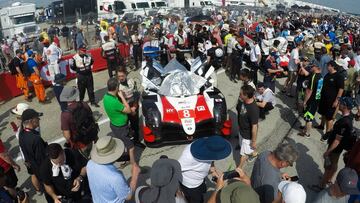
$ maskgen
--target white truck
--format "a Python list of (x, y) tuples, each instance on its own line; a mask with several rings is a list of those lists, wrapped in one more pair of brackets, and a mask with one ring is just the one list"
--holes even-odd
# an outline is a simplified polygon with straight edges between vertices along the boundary
[(35, 4), (31, 3), (25, 3), (15, 2), (11, 6), (0, 9), (0, 20), (2, 33), (4, 38), (8, 37), (12, 38), (13, 36), (18, 34), (23, 33), (29, 38), (34, 36), (38, 36), (40, 29), (35, 20), (35, 14), (36, 8)]
[(225, 0), (225, 6), (266, 6), (268, 5), (267, 0)]
[(168, 6), (172, 8), (182, 8), (199, 7), (209, 7), (209, 8), (214, 6), (213, 1), (209, 0), (205, 0), (201, 1), (197, 0), (168, 0)]
[(121, 19), (122, 16), (126, 13), (133, 13), (137, 16), (138, 15), (142, 16), (146, 15), (148, 11), (152, 10), (167, 9), (167, 2), (164, 0), (152, 0), (148, 1), (144, 0), (125, 0), (121, 1), (117, 0), (97, 0), (98, 19), (112, 19), (116, 18)]

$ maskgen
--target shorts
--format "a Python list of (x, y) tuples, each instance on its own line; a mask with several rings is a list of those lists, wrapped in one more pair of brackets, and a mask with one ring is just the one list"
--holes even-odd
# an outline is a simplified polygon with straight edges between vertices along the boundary
[(304, 120), (307, 122), (312, 122), (314, 119), (318, 106), (318, 102), (317, 101), (313, 101), (309, 103), (306, 107), (304, 115)]
[(241, 140), (241, 144), (240, 155), (242, 156), (246, 155), (250, 155), (255, 151), (251, 148), (250, 143), (251, 145), (251, 140), (246, 139), (242, 138)]
[(17, 185), (18, 179), (15, 172), (13, 167), (11, 167), (5, 174), (5, 186), (11, 188), (15, 188)]
[(127, 125), (119, 127), (116, 126), (110, 123), (110, 127), (113, 133), (112, 136), (121, 140), (122, 140), (125, 146), (128, 150), (134, 147), (134, 143), (132, 141), (129, 136), (129, 126)]
[(297, 77), (297, 72), (295, 71), (289, 71), (288, 76), (289, 84), (292, 84), (296, 81)]
[(330, 104), (329, 104), (325, 102), (320, 102), (319, 105), (318, 109), (318, 113), (323, 116), (328, 120), (333, 120), (334, 118), (334, 114), (336, 110), (337, 109), (332, 107), (332, 103)]

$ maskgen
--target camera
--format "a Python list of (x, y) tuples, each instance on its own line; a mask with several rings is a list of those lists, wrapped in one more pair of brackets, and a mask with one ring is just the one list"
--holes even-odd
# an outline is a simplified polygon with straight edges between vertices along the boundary
[[(228, 171), (223, 173), (223, 180), (233, 179), (234, 178), (239, 177), (239, 173), (237, 171), (233, 170), (232, 171)], [(212, 177), (212, 181), (217, 182), (217, 179), (219, 178), (215, 177)]]
[(22, 201), (26, 198), (26, 193), (19, 188), (16, 188), (16, 195), (17, 199), (21, 202)]

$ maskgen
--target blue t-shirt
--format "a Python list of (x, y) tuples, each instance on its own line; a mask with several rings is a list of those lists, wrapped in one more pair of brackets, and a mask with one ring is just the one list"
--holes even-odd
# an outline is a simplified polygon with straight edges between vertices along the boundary
[(29, 74), (31, 74), (35, 72), (34, 69), (34, 67), (37, 67), (37, 64), (35, 60), (31, 58), (30, 57), (27, 61), (27, 70)]

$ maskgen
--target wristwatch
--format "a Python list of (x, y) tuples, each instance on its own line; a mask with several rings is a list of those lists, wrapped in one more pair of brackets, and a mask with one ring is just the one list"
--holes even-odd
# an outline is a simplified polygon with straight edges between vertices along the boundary
[(80, 182), (83, 182), (84, 179), (82, 175), (78, 175), (80, 176), (78, 177), (80, 180)]

